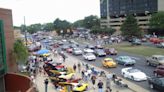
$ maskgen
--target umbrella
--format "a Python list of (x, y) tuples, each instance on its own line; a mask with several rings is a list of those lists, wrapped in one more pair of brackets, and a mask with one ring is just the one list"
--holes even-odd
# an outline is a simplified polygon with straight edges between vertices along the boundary
[(46, 49), (42, 49), (38, 51), (35, 53), (41, 55), (51, 52), (50, 51)]

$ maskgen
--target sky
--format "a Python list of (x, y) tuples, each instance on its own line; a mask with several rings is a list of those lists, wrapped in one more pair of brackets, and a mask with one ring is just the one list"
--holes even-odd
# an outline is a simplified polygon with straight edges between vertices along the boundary
[(25, 21), (26, 25), (35, 24), (35, 23), (39, 23), (43, 24), (44, 23), (53, 22), (56, 18), (60, 18), (62, 20), (66, 20), (70, 22), (75, 22), (75, 21), (80, 19), (84, 19), (84, 17), (91, 15), (97, 15), (99, 18), (100, 14), (100, 0), (0, 0), (0, 8), (4, 8), (11, 9), (12, 11), (13, 22), (14, 26), (19, 26), (24, 23), (24, 15), (25, 17)]

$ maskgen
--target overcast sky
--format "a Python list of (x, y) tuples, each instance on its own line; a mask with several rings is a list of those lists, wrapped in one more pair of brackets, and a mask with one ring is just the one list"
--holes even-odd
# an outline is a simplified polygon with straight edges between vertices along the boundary
[(37, 23), (43, 23), (52, 22), (57, 18), (64, 20), (64, 19), (68, 21), (73, 22), (79, 19), (83, 19), (85, 16), (94, 15), (100, 16), (100, 5), (99, 1), (101, 0), (0, 0), (0, 8), (5, 8), (12, 9), (13, 19), (13, 24), (16, 26), (21, 26), (19, 25), (23, 24), (23, 17), (25, 16), (27, 25)]

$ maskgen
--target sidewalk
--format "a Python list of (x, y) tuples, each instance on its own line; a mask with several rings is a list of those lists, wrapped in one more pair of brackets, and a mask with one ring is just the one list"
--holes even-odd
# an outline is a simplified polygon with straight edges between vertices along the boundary
[[(48, 77), (47, 75), (42, 74), (38, 74), (36, 78), (36, 85), (39, 92), (45, 92), (45, 88), (44, 81), (46, 78), (49, 79)], [(81, 63), (83, 62), (74, 57), (69, 55), (68, 56), (67, 54), (68, 58), (66, 58), (66, 62), (62, 63), (66, 66), (69, 67), (73, 67), (74, 63), (75, 64), (77, 65), (80, 61)], [(98, 92), (97, 86), (97, 82), (100, 80), (102, 80), (102, 81), (104, 84), (104, 91), (102, 92), (105, 92), (106, 84), (105, 86), (106, 82), (106, 78), (102, 77), (98, 77), (98, 79), (96, 81), (96, 88), (94, 91), (93, 86), (90, 80), (88, 82), (89, 86), (87, 91), (85, 92)], [(117, 85), (115, 85), (112, 81), (111, 84), (112, 92), (136, 92), (129, 89), (130, 88), (121, 87)], [(56, 91), (54, 85), (49, 81), (51, 80), (49, 80), (48, 89), (48, 91), (46, 92), (58, 92), (57, 89)], [(58, 61), (61, 60), (59, 55), (56, 57), (50, 56), (52, 57), (54, 61)], [(77, 70), (76, 73), (76, 77), (81, 77), (81, 75)], [(103, 70), (99, 68), (91, 65), (88, 65), (94, 67), (98, 70)], [(139, 92), (148, 92), (143, 90), (141, 90), (143, 91), (139, 90), (141, 91), (136, 91)], [(85, 68), (83, 65), (82, 68)], [(131, 83), (130, 85), (132, 85)], [(129, 84), (128, 85), (129, 87)]]

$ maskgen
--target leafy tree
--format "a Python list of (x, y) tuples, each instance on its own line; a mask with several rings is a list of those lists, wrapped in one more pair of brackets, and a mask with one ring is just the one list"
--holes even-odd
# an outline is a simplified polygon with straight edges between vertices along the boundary
[(38, 31), (41, 31), (43, 27), (42, 26), (39, 22), (38, 24), (33, 24), (29, 26), (27, 26), (26, 30), (28, 31), (26, 32), (33, 33), (34, 33)]
[(80, 27), (84, 27), (83, 20), (78, 20), (74, 22), (72, 26), (75, 28)]
[(16, 59), (17, 62), (23, 62), (23, 63), (27, 60), (28, 56), (28, 52), (26, 47), (21, 40), (20, 41), (19, 39), (15, 41), (13, 49), (13, 54)]
[(90, 32), (90, 33), (95, 34), (102, 34), (107, 35), (111, 35), (117, 30), (110, 28), (101, 28), (96, 26), (94, 27), (93, 27), (91, 31)]
[(70, 29), (71, 27), (71, 23), (65, 20), (60, 20), (58, 17), (53, 23), (54, 27), (57, 31), (58, 34), (61, 34), (61, 32), (59, 31), (63, 30), (63, 34), (62, 32), (63, 36), (65, 34), (67, 34), (67, 29)]
[(100, 19), (96, 16), (91, 15), (89, 16), (84, 18), (83, 23), (84, 27), (88, 28), (89, 29), (90, 29), (95, 26), (100, 26)]
[(164, 11), (160, 11), (160, 12), (153, 14), (149, 22), (149, 24), (152, 34), (154, 32), (158, 34), (158, 35), (163, 34), (164, 34)]
[(139, 27), (137, 23), (137, 21), (134, 16), (130, 15), (129, 14), (126, 18), (126, 19), (122, 25), (121, 24), (121, 29), (120, 30), (122, 31), (122, 35), (129, 38), (129, 37), (133, 37), (133, 36), (137, 37), (141, 37), (142, 36), (142, 32)]
[(43, 30), (48, 31), (53, 31), (54, 30), (54, 26), (53, 23), (47, 23), (42, 25), (43, 29)]

